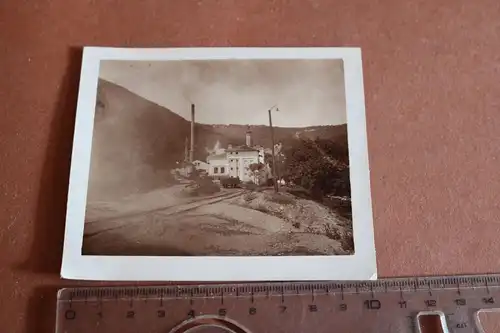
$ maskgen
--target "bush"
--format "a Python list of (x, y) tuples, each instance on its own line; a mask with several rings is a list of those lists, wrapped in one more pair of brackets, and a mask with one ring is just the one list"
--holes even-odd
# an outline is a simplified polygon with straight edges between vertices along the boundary
[(293, 183), (298, 184), (311, 192), (311, 196), (318, 201), (324, 196), (331, 194), (339, 196), (350, 196), (349, 165), (347, 143), (335, 142), (331, 140), (318, 138), (314, 140), (306, 139), (297, 140), (286, 152), (287, 170), (287, 175)]
[(287, 189), (287, 192), (297, 197), (299, 197), (305, 199), (311, 199), (311, 195), (309, 191), (301, 187), (293, 187), (295, 188), (291, 188)]
[(208, 178), (200, 178), (196, 180), (195, 185), (194, 187), (186, 189), (185, 192), (188, 196), (210, 195), (221, 191), (220, 187), (210, 179)]
[(335, 211), (341, 216), (350, 220), (352, 220), (352, 209), (351, 202), (350, 198), (348, 198), (328, 196), (322, 200), (322, 203), (326, 206)]

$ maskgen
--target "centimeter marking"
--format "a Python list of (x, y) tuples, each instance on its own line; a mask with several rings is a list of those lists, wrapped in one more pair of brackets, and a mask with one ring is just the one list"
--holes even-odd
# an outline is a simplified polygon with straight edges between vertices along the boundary
[(282, 303), (285, 296), (309, 294), (314, 299), (315, 295), (335, 293), (340, 293), (343, 299), (345, 294), (369, 293), (373, 299), (375, 293), (394, 291), (399, 292), (402, 298), (403, 292), (418, 292), (427, 291), (431, 297), (433, 290), (446, 289), (455, 289), (459, 296), (464, 288), (486, 288), (488, 294), (491, 286), (500, 286), (500, 275), (482, 275), (477, 276), (430, 277), (422, 278), (400, 278), (369, 281), (331, 282), (285, 282), (227, 284), (172, 286), (109, 287), (96, 287), (68, 288), (60, 290), (58, 297), (59, 301), (67, 301), (72, 302), (93, 299), (103, 300), (108, 299), (120, 299), (127, 298), (131, 300), (139, 298), (160, 298), (161, 302), (166, 299), (180, 298), (191, 299), (220, 297), (223, 303), (225, 297), (251, 297), (252, 301), (256, 297), (281, 296)]

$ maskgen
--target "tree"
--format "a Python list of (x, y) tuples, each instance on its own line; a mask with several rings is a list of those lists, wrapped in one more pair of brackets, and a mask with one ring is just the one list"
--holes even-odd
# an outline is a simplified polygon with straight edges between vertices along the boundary
[[(286, 158), (285, 154), (281, 151), (277, 152), (275, 152), (276, 168), (277, 178), (285, 178), (286, 176)], [(264, 160), (265, 164), (269, 165), (271, 171), (272, 169), (273, 171), (273, 161), (272, 154), (268, 153), (265, 153), (264, 158)]]
[(313, 196), (319, 199), (326, 195), (330, 194), (342, 196), (350, 196), (349, 167), (348, 150), (346, 145), (330, 140), (318, 138), (314, 140), (308, 139), (302, 139), (298, 140), (285, 152), (286, 170), (287, 177), (292, 181), (310, 191)]
[(264, 176), (265, 169), (265, 165), (264, 164), (259, 162), (260, 163), (253, 163), (248, 166), (248, 170), (250, 171), (252, 176), (254, 180), (254, 183), (258, 184), (260, 183), (260, 179)]

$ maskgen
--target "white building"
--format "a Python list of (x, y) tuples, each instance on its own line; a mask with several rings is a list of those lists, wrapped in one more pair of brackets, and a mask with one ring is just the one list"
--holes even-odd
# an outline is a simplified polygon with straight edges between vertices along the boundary
[(226, 158), (228, 162), (229, 170), (229, 177), (239, 177), (241, 181), (245, 182), (249, 181), (253, 181), (253, 175), (250, 169), (250, 165), (259, 163), (259, 150), (250, 147), (246, 146), (232, 147), (227, 149), (226, 152), (227, 155)]
[(207, 163), (199, 160), (195, 160), (194, 162), (193, 160), (193, 164), (196, 170), (204, 171), (208, 173), (210, 168), (210, 165)]
[(224, 153), (213, 155), (209, 155), (207, 158), (208, 166), (209, 164), (208, 171), (208, 175), (214, 177), (214, 178), (225, 177), (229, 176), (228, 169), (229, 171), (229, 166), (227, 158), (227, 155), (224, 151)]
[[(227, 149), (223, 149), (223, 154), (220, 148), (212, 150), (212, 154), (207, 157), (207, 161), (209, 165), (208, 174), (214, 178), (229, 177), (239, 178), (242, 182), (246, 182), (250, 181), (255, 182), (262, 182), (262, 175), (259, 177), (255, 177), (255, 173), (250, 170), (250, 165), (260, 163), (264, 164), (264, 156), (265, 148), (263, 147), (252, 145), (251, 131), (247, 130), (245, 137), (245, 145), (236, 146), (228, 145)], [(267, 181), (267, 173), (265, 178)]]

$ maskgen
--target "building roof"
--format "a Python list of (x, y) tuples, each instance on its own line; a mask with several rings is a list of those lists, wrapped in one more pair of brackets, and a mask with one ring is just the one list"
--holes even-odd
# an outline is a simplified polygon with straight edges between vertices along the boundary
[(226, 159), (227, 155), (226, 153), (221, 153), (223, 154), (219, 154), (209, 155), (207, 158), (207, 160), (224, 159)]
[(260, 150), (244, 145), (240, 145), (242, 146), (234, 146), (225, 150), (228, 152), (241, 152), (252, 151), (256, 151), (258, 152)]

